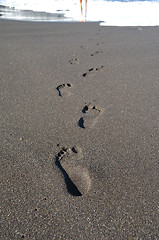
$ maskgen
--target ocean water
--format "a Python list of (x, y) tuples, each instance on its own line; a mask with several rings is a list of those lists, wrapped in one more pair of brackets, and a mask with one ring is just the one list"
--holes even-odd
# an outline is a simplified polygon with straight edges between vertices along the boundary
[[(20, 20), (25, 21), (54, 21), (58, 22), (63, 21), (67, 22), (70, 21), (80, 21), (84, 20), (89, 21), (99, 21), (101, 26), (159, 26), (159, 0), (139, 0), (141, 1), (135, 0), (88, 0), (87, 7), (87, 16), (85, 20), (81, 15), (80, 8), (80, 0), (17, 0), (0, 0), (0, 19)], [(84, 0), (83, 1), (83, 13), (84, 11)]]

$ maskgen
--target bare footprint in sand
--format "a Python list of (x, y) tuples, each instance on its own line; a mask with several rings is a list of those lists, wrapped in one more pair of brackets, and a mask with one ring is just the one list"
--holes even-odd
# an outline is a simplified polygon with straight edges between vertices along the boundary
[(138, 28), (137, 26), (137, 30), (141, 31), (142, 29), (143, 31), (143, 28), (139, 26)]
[(93, 53), (92, 52), (91, 56), (98, 55), (96, 54), (103, 53), (103, 51), (102, 51), (97, 51)]
[(82, 151), (82, 149), (76, 146), (76, 147), (69, 148), (65, 148), (63, 147), (56, 157), (56, 164), (60, 169), (62, 172), (64, 176), (68, 192), (72, 195), (75, 196), (81, 196), (85, 194), (90, 190), (91, 186), (91, 180), (88, 169), (84, 167), (80, 166), (80, 160), (83, 156)]
[(68, 96), (72, 94), (68, 91), (68, 88), (71, 88), (73, 86), (69, 83), (64, 84), (66, 83), (59, 85), (56, 89), (58, 90), (59, 94), (59, 96), (63, 97), (64, 96)]
[(90, 104), (89, 104), (85, 106), (82, 111), (84, 114), (84, 116), (80, 118), (78, 125), (82, 128), (89, 128), (94, 126), (96, 122), (99, 117), (103, 112), (104, 111), (100, 108), (94, 105)]
[(79, 64), (79, 59), (77, 58), (72, 58), (74, 59), (70, 59), (68, 62), (73, 65), (74, 64)]
[(88, 47), (85, 45), (81, 45), (80, 48), (82, 49), (86, 49)]
[(82, 74), (83, 77), (87, 77), (89, 75), (93, 73), (98, 72), (103, 68), (103, 65), (100, 66), (95, 68), (95, 67), (88, 70), (88, 72)]

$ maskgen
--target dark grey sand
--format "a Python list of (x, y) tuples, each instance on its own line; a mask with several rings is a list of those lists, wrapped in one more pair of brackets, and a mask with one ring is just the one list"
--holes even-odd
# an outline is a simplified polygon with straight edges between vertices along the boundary
[[(4, 240), (15, 239), (37, 240), (70, 239), (116, 240), (125, 239), (146, 240), (150, 239), (157, 240), (159, 236), (159, 204), (158, 200), (159, 160), (159, 27), (146, 27), (142, 28), (132, 27), (100, 27), (98, 23), (35, 23), (0, 21), (0, 159), (0, 181), (1, 235), (0, 239)], [(82, 195), (76, 192), (82, 188)], [(73, 191), (73, 186), (78, 188)]]

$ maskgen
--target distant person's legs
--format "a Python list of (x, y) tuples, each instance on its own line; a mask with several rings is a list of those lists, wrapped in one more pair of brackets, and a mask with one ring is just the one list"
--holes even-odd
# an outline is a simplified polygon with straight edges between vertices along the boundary
[(85, 17), (86, 19), (87, 11), (87, 0), (85, 0)]
[[(87, 0), (85, 0), (85, 18), (86, 20), (87, 10)], [(80, 0), (80, 6), (81, 12), (81, 16), (83, 16), (83, 11), (82, 4), (82, 0)]]
[(80, 4), (81, 12), (81, 16), (83, 16), (83, 12), (82, 5), (82, 0), (80, 0)]

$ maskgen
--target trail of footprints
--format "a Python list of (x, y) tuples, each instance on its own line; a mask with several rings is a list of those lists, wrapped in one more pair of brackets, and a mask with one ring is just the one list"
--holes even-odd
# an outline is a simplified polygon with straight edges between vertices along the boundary
[[(87, 168), (80, 165), (80, 161), (83, 157), (83, 152), (81, 148), (77, 146), (75, 146), (71, 148), (62, 147), (58, 154), (56, 156), (56, 164), (57, 166), (61, 171), (64, 177), (67, 189), (70, 194), (74, 196), (81, 196), (87, 194), (91, 188), (92, 181), (89, 172)], [(103, 113), (103, 109), (90, 103), (88, 104), (87, 104), (83, 107), (82, 112), (83, 116), (79, 119), (78, 124), (79, 127), (84, 129), (93, 127), (102, 113)], [(66, 97), (71, 95), (69, 89), (72, 88), (72, 84), (68, 83), (63, 83), (56, 88), (60, 97)], [(86, 72), (81, 75), (85, 78), (89, 75), (100, 71), (103, 67), (103, 65), (102, 65), (98, 67), (94, 67), (90, 69)], [(74, 64), (79, 64), (79, 59), (77, 58), (73, 58), (68, 61), (71, 65)], [(97, 51), (91, 54), (91, 56), (93, 56), (97, 54), (102, 53), (102, 51)], [(80, 46), (80, 48), (86, 48), (86, 46)]]

